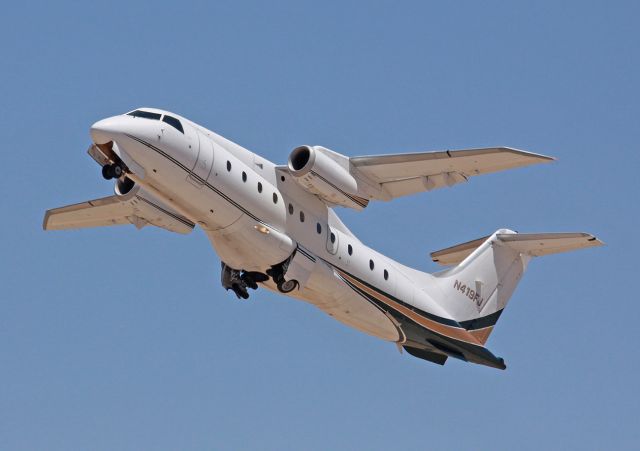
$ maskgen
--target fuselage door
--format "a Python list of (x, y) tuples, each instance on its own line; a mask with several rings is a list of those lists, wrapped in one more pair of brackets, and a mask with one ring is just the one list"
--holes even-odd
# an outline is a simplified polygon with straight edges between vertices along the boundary
[(207, 180), (212, 169), (214, 155), (213, 142), (206, 136), (199, 131), (196, 131), (198, 142), (198, 155), (194, 167), (188, 177), (188, 180), (197, 186), (201, 187)]

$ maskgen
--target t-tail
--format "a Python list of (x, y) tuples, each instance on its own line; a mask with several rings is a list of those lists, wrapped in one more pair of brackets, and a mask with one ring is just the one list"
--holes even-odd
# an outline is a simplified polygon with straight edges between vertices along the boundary
[(435, 252), (431, 254), (433, 261), (443, 265), (456, 265), (444, 271), (433, 274), (435, 281), (441, 292), (442, 306), (460, 326), (468, 331), (480, 343), (484, 345), (532, 258), (584, 248), (602, 245), (601, 241), (588, 233), (550, 233), (520, 234), (508, 229), (500, 229), (492, 235)]

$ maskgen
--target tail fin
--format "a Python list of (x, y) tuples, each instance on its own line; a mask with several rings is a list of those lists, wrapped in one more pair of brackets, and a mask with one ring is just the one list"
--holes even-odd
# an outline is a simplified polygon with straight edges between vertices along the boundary
[(457, 265), (434, 275), (444, 295), (443, 306), (461, 326), (470, 331), (480, 342), (485, 343), (499, 317), (509, 300), (532, 257), (564, 252), (582, 248), (603, 245), (601, 241), (588, 233), (557, 233), (521, 234), (505, 229), (501, 229), (490, 236), (451, 247), (431, 254), (433, 260), (444, 265)]

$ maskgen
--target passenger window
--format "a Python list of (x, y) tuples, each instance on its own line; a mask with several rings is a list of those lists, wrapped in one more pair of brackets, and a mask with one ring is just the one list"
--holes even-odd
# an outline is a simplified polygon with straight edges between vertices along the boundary
[(171, 116), (165, 115), (162, 120), (164, 122), (172, 126), (182, 133), (184, 134), (184, 131), (180, 121), (178, 119)]
[(230, 173), (231, 169), (231, 165), (230, 161), (227, 161), (226, 165), (227, 171), (229, 171)]
[(388, 280), (389, 274), (387, 270), (385, 269), (383, 273), (384, 279), (387, 280)]
[(246, 172), (243, 171), (242, 174), (242, 181), (245, 182), (247, 181), (247, 176)]
[(259, 193), (261, 193), (263, 188), (262, 189), (262, 185), (261, 182), (258, 182), (257, 187)]
[(321, 234), (322, 230), (322, 228), (320, 224), (321, 223), (317, 223), (316, 229), (318, 234)]
[(370, 269), (373, 270), (374, 268), (374, 264), (373, 260), (370, 259), (369, 264)]
[(288, 210), (290, 215), (293, 215), (294, 211), (294, 208), (292, 204), (290, 202), (288, 205)]
[(353, 251), (353, 249), (351, 245), (349, 244), (347, 248), (349, 256), (350, 255), (352, 255)]
[(305, 215), (303, 211), (300, 211), (299, 216), (300, 222), (304, 222), (305, 220)]
[(276, 204), (277, 204), (278, 200), (278, 197), (276, 193), (273, 193), (272, 199), (273, 197), (273, 203)]
[(330, 240), (332, 244), (335, 244), (336, 238), (335, 234), (332, 231), (330, 234)]

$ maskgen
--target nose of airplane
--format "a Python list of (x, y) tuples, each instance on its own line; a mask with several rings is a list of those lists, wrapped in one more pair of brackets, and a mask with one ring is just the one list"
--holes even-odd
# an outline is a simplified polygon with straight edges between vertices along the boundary
[(90, 129), (90, 134), (94, 143), (99, 144), (104, 144), (110, 141), (113, 141), (116, 135), (121, 131), (118, 125), (118, 117), (113, 117), (101, 120), (93, 124)]

